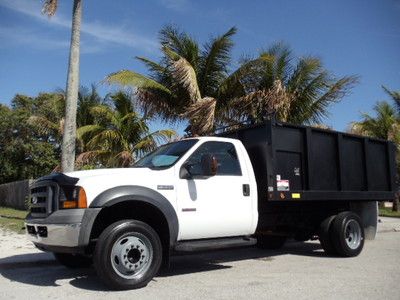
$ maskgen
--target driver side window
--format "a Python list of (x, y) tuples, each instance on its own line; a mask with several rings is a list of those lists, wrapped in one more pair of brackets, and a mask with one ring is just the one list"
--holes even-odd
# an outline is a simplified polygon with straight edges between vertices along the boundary
[(239, 161), (237, 155), (234, 145), (232, 143), (224, 142), (215, 142), (207, 142), (201, 145), (189, 158), (185, 163), (187, 166), (192, 176), (200, 176), (204, 175), (202, 169), (201, 160), (203, 155), (210, 154), (216, 158), (218, 165), (217, 171), (216, 175), (235, 176), (241, 176), (242, 174)]

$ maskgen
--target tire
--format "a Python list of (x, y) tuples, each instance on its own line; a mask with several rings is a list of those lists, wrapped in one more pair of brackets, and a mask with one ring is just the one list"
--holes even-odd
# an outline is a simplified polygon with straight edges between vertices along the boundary
[(363, 248), (364, 242), (364, 232), (363, 228), (362, 223), (358, 215), (352, 212), (344, 212), (339, 214), (338, 214), (333, 222), (331, 230), (331, 239), (333, 243), (334, 247), (338, 254), (344, 257), (352, 257), (356, 256), (360, 254)]
[(73, 269), (89, 267), (92, 265), (92, 259), (89, 257), (77, 254), (59, 253), (53, 253), (53, 254), (58, 262), (66, 267)]
[(94, 265), (98, 275), (103, 282), (112, 289), (123, 290), (140, 288), (146, 286), (159, 270), (162, 260), (162, 245), (159, 237), (152, 227), (140, 221), (134, 220), (123, 220), (112, 224), (105, 229), (101, 234), (96, 244), (94, 255)]
[(257, 237), (257, 247), (258, 247), (262, 249), (277, 249), (281, 248), (285, 244), (287, 237), (285, 236), (262, 235), (261, 235)]
[(336, 217), (336, 215), (332, 215), (324, 220), (320, 225), (319, 234), (318, 233), (320, 243), (324, 251), (327, 255), (336, 255), (338, 254), (333, 244), (331, 236), (332, 226), (333, 222)]

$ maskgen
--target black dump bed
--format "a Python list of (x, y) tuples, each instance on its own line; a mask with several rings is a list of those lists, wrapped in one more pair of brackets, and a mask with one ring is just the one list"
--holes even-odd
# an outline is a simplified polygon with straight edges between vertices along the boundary
[(241, 140), (248, 152), (254, 169), (258, 186), (259, 202), (272, 201), (333, 201), (337, 200), (354, 201), (376, 200), (380, 201), (393, 199), (395, 190), (395, 146), (391, 142), (363, 137), (350, 134), (310, 127), (294, 125), (272, 121), (268, 121), (263, 124), (218, 134), (220, 136), (235, 138)]

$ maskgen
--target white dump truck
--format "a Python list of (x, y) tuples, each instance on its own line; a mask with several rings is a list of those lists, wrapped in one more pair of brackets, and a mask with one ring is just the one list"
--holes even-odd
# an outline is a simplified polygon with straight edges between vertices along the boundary
[(163, 145), (140, 160), (132, 168), (104, 169), (53, 174), (37, 179), (31, 187), (31, 209), (26, 221), (27, 236), (39, 249), (52, 252), (61, 263), (69, 267), (87, 266), (93, 264), (101, 280), (113, 289), (131, 289), (145, 286), (158, 272), (162, 264), (168, 265), (170, 256), (178, 253), (254, 245), (264, 248), (280, 248), (289, 237), (300, 240), (319, 238), (323, 249), (330, 255), (349, 257), (358, 255), (363, 248), (364, 238), (375, 234), (377, 216), (376, 201), (393, 200), (395, 188), (395, 147), (390, 142), (308, 127), (268, 121), (264, 123), (210, 137), (194, 137)]

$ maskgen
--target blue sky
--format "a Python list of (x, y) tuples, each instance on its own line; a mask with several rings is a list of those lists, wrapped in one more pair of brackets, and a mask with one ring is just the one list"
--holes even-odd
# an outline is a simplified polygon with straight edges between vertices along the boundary
[[(130, 69), (140, 72), (146, 72), (142, 65), (134, 60), (134, 56), (144, 56), (157, 60), (159, 53), (157, 39), (159, 29), (166, 24), (176, 24), (203, 43), (211, 36), (220, 34), (237, 25), (238, 30), (235, 40), (233, 68), (242, 55), (253, 55), (277, 41), (284, 41), (292, 47), (296, 57), (315, 55), (322, 59), (327, 69), (337, 76), (354, 74), (360, 76), (360, 82), (353, 90), (352, 94), (331, 108), (331, 116), (324, 122), (338, 130), (344, 130), (350, 121), (359, 119), (360, 112), (370, 112), (375, 102), (387, 98), (380, 85), (384, 85), (391, 89), (400, 90), (400, 0), (345, 0), (329, 1), (319, 0), (277, 1), (255, 0), (251, 1), (205, 0), (201, 1), (187, 0), (122, 0), (116, 1), (84, 0), (81, 54), (81, 84), (88, 86), (92, 83), (99, 83), (99, 91), (104, 95), (114, 88), (100, 84), (107, 74), (122, 69)], [(50, 91), (65, 87), (70, 34), (72, 1), (60, 0), (57, 15), (50, 19), (40, 14), (41, 0), (0, 0), (0, 103), (8, 104), (16, 93), (35, 95), (42, 91)], [(154, 128), (162, 126), (155, 122)], [(177, 128), (181, 131), (182, 125)]]

